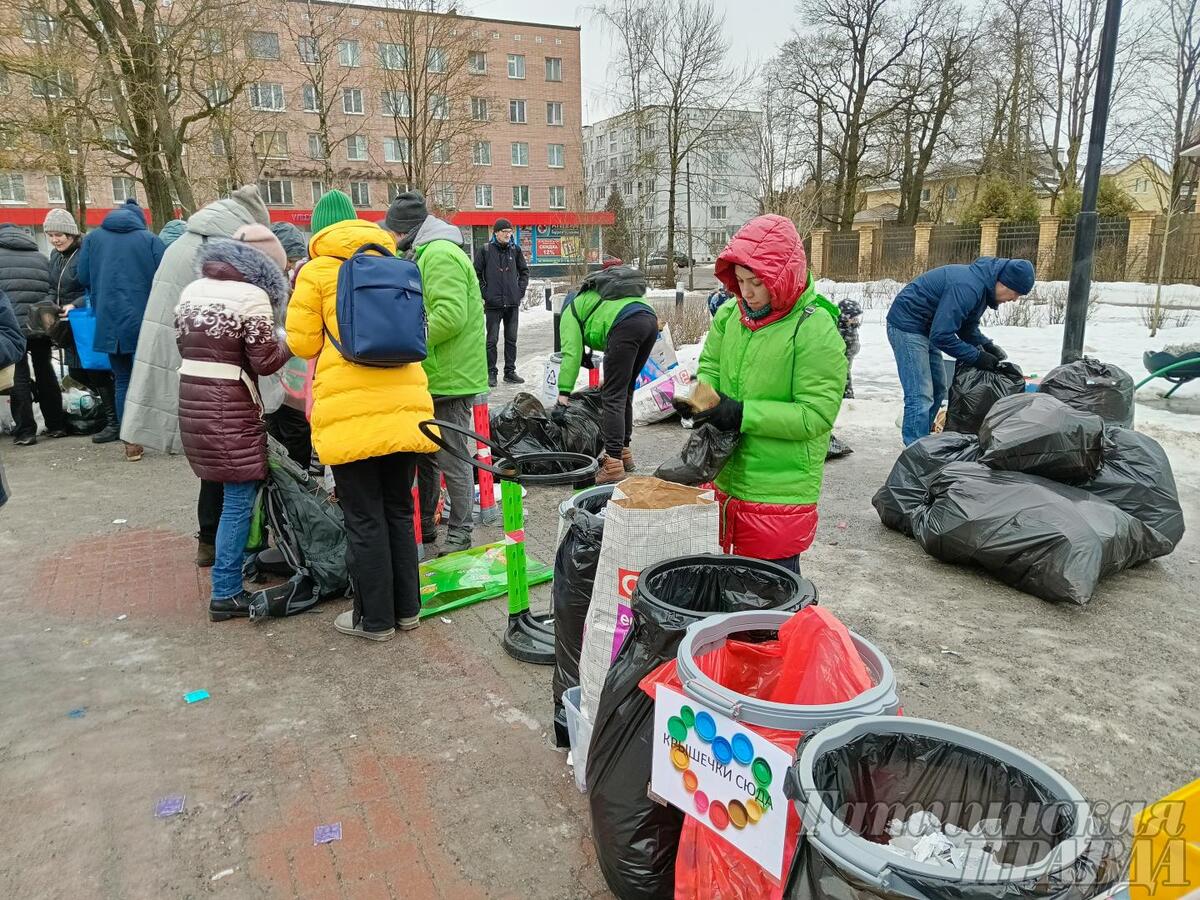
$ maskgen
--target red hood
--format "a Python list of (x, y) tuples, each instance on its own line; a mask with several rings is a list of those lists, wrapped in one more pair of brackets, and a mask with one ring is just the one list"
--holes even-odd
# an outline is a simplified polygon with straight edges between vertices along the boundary
[[(742, 321), (750, 330), (756, 330), (787, 315), (807, 285), (807, 262), (802, 241), (792, 222), (785, 217), (769, 214), (753, 219), (740, 229), (719, 256), (715, 265), (715, 276), (726, 288), (738, 297), (743, 312)], [(737, 265), (750, 269), (767, 287), (771, 297), (771, 313), (763, 319), (752, 320), (747, 317), (740, 296), (734, 270)]]

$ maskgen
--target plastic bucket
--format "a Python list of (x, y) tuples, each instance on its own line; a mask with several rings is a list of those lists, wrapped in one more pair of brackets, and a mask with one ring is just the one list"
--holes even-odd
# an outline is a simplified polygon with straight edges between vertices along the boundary
[[(1115, 860), (1108, 858), (1107, 836), (1099, 832), (1084, 797), (1063, 776), (1019, 750), (967, 730), (931, 721), (891, 715), (850, 719), (811, 734), (801, 745), (798, 761), (789, 769), (785, 787), (801, 818), (807, 845), (797, 853), (785, 898), (840, 897), (848, 884), (873, 897), (913, 898), (1050, 896), (1066, 898), (1088, 898), (1106, 889), (1122, 873)], [(904, 819), (917, 809), (931, 811), (943, 821), (968, 829), (984, 818), (999, 818), (1006, 823), (1001, 863), (987, 855), (983, 864), (970, 866), (969, 871), (908, 858), (884, 846), (886, 822), (892, 818)], [(1021, 832), (1009, 828), (1007, 816), (1020, 816)]]
[(75, 341), (75, 345), (82, 369), (106, 371), (112, 370), (107, 353), (98, 352), (93, 349), (96, 326), (96, 317), (93, 309), (87, 308), (74, 308), (68, 311), (68, 318)]
[(586, 760), (592, 732), (592, 724), (585, 716), (580, 708), (581, 688), (577, 686), (565, 691), (562, 696), (562, 702), (565, 713), (575, 782), (580, 792), (586, 792)]

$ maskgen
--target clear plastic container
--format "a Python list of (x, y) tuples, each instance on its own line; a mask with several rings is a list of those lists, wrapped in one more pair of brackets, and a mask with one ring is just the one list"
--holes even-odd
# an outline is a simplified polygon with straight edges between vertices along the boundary
[(585, 777), (587, 756), (592, 734), (592, 724), (585, 716), (580, 708), (581, 696), (581, 688), (578, 686), (567, 689), (563, 694), (563, 705), (565, 710), (575, 781), (579, 790), (584, 793), (587, 789)]

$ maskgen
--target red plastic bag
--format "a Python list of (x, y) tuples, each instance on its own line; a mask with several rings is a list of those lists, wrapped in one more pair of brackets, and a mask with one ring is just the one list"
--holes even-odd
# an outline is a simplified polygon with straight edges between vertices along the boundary
[[(719, 684), (738, 693), (780, 703), (803, 705), (822, 705), (848, 701), (875, 685), (854, 646), (847, 628), (826, 608), (811, 606), (800, 611), (779, 629), (778, 639), (754, 644), (729, 640), (719, 648), (695, 659), (700, 670)], [(781, 900), (783, 886), (775, 884), (762, 868), (735, 847), (689, 816), (685, 820), (676, 859), (675, 900)], [(682, 692), (674, 660), (662, 665), (640, 682), (640, 688), (652, 697), (660, 683)], [(747, 727), (793, 755), (802, 733), (747, 725)], [(784, 872), (788, 870), (798, 842), (801, 820), (789, 803), (785, 843)]]

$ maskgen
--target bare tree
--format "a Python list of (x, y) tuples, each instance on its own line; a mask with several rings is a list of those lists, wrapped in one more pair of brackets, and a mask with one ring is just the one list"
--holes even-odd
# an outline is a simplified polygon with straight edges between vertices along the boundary
[(976, 113), (976, 141), (979, 158), (978, 174), (996, 175), (1017, 183), (1027, 183), (1036, 169), (1032, 146), (1032, 128), (1036, 114), (1038, 89), (1034, 76), (1035, 64), (1039, 57), (1038, 34), (1034, 25), (1039, 0), (998, 0), (997, 8), (984, 23), (983, 32), (986, 36), (981, 48), (986, 64), (978, 67), (970, 87), (978, 105)]

